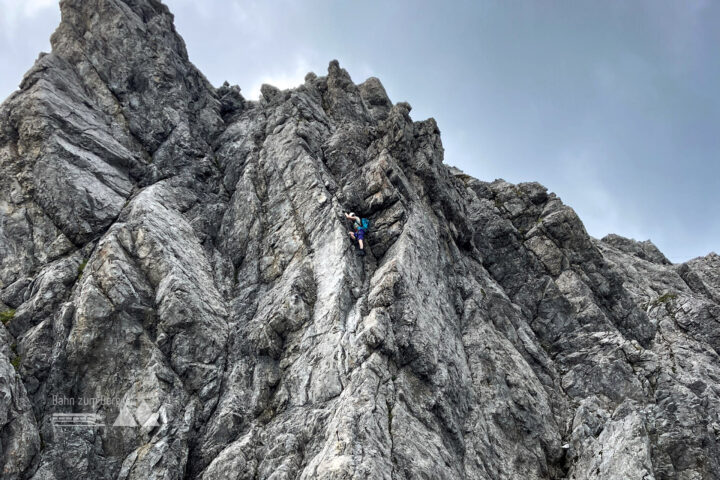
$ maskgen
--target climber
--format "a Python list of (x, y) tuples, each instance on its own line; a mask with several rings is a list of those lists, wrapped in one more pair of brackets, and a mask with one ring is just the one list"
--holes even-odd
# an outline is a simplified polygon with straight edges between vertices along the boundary
[(369, 219), (361, 218), (352, 213), (345, 213), (345, 217), (349, 220), (354, 221), (353, 226), (353, 231), (349, 231), (348, 233), (353, 240), (357, 240), (359, 247), (358, 256), (365, 256), (364, 243), (364, 238), (368, 228), (369, 228)]

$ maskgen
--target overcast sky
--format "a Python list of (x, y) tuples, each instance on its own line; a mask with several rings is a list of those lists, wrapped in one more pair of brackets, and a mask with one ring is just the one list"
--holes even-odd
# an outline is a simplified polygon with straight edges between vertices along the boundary
[[(472, 1), (442, 2), (363, 0), (288, 1), (166, 0), (176, 18), (176, 28), (186, 41), (190, 57), (216, 87), (225, 80), (239, 85), (246, 96), (255, 99), (263, 82), (283, 88), (299, 85), (308, 71), (325, 74), (329, 60), (337, 58), (358, 84), (369, 76), (379, 76), (393, 102), (409, 101), (414, 119), (436, 118), (442, 133), (446, 161), (483, 180), (540, 181), (577, 211), (590, 234), (598, 238), (612, 232), (640, 240), (651, 239), (675, 263), (720, 249), (720, 2), (698, 0), (594, 1)], [(60, 19), (56, 0), (0, 0), (0, 97), (6, 98), (15, 88), (40, 51), (49, 51), (49, 37)]]

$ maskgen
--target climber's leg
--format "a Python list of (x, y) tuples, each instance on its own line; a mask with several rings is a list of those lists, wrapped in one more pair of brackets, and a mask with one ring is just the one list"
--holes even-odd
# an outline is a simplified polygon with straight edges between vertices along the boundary
[(365, 234), (364, 230), (361, 229), (356, 232), (355, 238), (359, 241), (358, 242), (360, 250), (364, 250), (364, 234)]

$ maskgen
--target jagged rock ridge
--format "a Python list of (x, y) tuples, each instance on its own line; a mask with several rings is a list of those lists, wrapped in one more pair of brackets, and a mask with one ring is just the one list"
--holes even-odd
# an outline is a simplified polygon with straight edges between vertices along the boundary
[[(286, 92), (264, 85), (260, 101), (246, 101), (236, 86), (213, 87), (191, 63), (166, 7), (156, 0), (63, 0), (61, 25), (52, 37), (52, 53), (41, 56), (0, 110), (0, 435), (1, 478), (43, 480), (85, 478), (283, 479), (414, 478), (507, 479), (720, 479), (720, 256), (713, 254), (674, 266), (651, 244), (610, 236), (598, 241), (588, 236), (576, 213), (538, 183), (479, 182), (444, 163), (440, 133), (434, 119), (413, 123), (407, 103), (392, 104), (377, 78), (357, 85), (335, 61), (324, 78), (309, 73), (302, 86)], [(342, 211), (357, 210), (372, 220), (368, 257), (358, 258), (347, 236)], [(58, 427), (57, 413), (99, 413), (104, 427)], [(70, 405), (64, 399), (94, 399), (92, 403)]]

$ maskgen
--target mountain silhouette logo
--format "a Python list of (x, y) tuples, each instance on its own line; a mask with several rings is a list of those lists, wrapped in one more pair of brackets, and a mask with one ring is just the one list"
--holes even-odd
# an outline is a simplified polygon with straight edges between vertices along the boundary
[(119, 427), (136, 427), (138, 426), (135, 420), (125, 404), (120, 410), (118, 416), (112, 426)]
[(135, 413), (135, 417), (140, 425), (143, 427), (150, 427), (159, 426), (157, 420), (159, 416), (157, 412), (153, 412), (149, 406), (145, 401), (142, 401)]
[(161, 417), (160, 412), (154, 411), (146, 401), (142, 400), (137, 408), (133, 408), (137, 403), (136, 401), (122, 406), (115, 421), (112, 426), (117, 427), (136, 427), (151, 428), (160, 426)]

